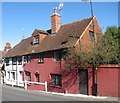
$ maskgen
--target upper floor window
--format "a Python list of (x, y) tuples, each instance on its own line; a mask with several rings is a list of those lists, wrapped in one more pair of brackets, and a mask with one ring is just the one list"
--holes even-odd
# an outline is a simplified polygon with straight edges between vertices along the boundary
[(14, 57), (12, 59), (12, 64), (15, 65), (17, 64), (17, 59), (18, 58)]
[(23, 62), (26, 63), (27, 63), (28, 59), (27, 61), (27, 56), (24, 56), (23, 58)]
[(39, 35), (37, 35), (33, 37), (34, 39), (33, 43), (35, 44), (33, 45), (39, 44)]
[(31, 56), (29, 54), (28, 56), (24, 56), (23, 59), (24, 63), (30, 63), (31, 61)]
[(55, 51), (54, 54), (54, 58), (56, 61), (60, 61), (64, 58), (61, 57), (63, 57), (62, 53), (63, 55), (62, 51)]
[(21, 65), (22, 63), (22, 57), (18, 57), (17, 60), (18, 58), (18, 65)]
[(27, 57), (28, 60), (27, 61), (29, 64), (31, 61), (31, 56), (30, 55), (28, 56)]
[(62, 78), (61, 74), (51, 74), (52, 80), (52, 85), (61, 86), (62, 86)]
[(93, 31), (89, 31), (89, 34), (91, 41), (94, 41), (94, 32)]
[(42, 53), (38, 55), (38, 63), (44, 63), (44, 54)]
[(9, 64), (9, 58), (6, 58), (5, 61), (7, 67)]

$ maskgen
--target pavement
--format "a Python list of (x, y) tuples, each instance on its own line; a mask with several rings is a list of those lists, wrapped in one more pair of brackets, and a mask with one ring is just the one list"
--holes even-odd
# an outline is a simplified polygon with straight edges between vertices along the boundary
[[(59, 95), (69, 97), (79, 97), (87, 99), (95, 99), (105, 101), (103, 100), (108, 101), (119, 101), (120, 103), (120, 97), (116, 97), (104, 96), (95, 96), (91, 95), (77, 94), (70, 94), (66, 93), (68, 94), (62, 93), (52, 92), (48, 92), (47, 93), (48, 94)], [(43, 93), (46, 93), (46, 92), (44, 91), (33, 90), (36, 91)]]

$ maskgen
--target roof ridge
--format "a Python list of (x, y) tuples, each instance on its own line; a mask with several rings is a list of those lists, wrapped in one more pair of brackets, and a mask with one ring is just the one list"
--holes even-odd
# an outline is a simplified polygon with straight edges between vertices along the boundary
[(61, 26), (69, 25), (74, 23), (83, 21), (88, 19), (92, 19), (92, 17), (89, 17), (87, 18), (75, 21), (62, 25)]

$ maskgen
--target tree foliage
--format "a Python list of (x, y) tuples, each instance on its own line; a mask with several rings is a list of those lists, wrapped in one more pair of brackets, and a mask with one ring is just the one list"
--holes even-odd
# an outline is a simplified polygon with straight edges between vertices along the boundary
[(90, 48), (87, 47), (89, 46), (84, 46), (83, 48), (83, 46), (71, 48), (69, 49), (66, 56), (65, 55), (65, 60), (68, 68), (85, 68), (92, 64), (93, 65), (96, 67), (97, 67), (101, 64), (119, 64), (120, 62), (120, 48), (119, 44), (120, 38), (120, 29), (116, 27), (108, 27), (106, 30), (106, 31), (102, 36), (98, 38), (96, 43), (95, 43), (94, 47)]

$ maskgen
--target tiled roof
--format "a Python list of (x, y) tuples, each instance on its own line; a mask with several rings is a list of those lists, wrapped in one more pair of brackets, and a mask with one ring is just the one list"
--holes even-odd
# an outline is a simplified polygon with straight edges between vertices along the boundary
[(32, 36), (28, 38), (24, 39), (19, 43), (11, 49), (9, 51), (5, 56), (6, 57), (11, 57), (23, 55), (42, 52), (53, 50), (65, 48), (68, 48), (74, 46), (78, 39), (86, 28), (92, 19), (93, 18), (89, 18), (79, 21), (74, 22), (67, 24), (61, 26), (57, 33), (53, 35), (54, 34), (49, 34), (50, 32), (50, 30), (46, 31), (40, 30), (37, 31), (48, 34), (41, 42), (39, 45), (32, 45)]

